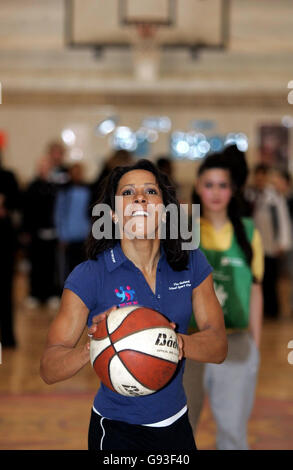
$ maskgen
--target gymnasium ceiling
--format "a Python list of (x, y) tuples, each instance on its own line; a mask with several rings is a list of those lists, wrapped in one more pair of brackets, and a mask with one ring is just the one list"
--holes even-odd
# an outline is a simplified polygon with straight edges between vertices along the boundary
[(285, 99), (288, 93), (288, 82), (293, 79), (293, 0), (231, 0), (230, 39), (228, 51), (202, 51), (196, 59), (192, 60), (189, 52), (184, 50), (164, 51), (161, 57), (161, 74), (159, 80), (148, 83), (142, 83), (134, 80), (130, 52), (123, 49), (108, 49), (99, 59), (95, 58), (92, 50), (67, 48), (64, 41), (64, 2), (60, 0), (1, 0), (0, 13), (0, 79), (3, 89), (3, 102), (16, 103), (25, 93), (32, 99), (33, 95), (51, 92), (93, 96), (104, 93), (110, 96), (127, 94), (136, 92), (142, 95), (149, 92), (178, 95), (222, 93), (226, 96), (236, 94), (258, 94)]

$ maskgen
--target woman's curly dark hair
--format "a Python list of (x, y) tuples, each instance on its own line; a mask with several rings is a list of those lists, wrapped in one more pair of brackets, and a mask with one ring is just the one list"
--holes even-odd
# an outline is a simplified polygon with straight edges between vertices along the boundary
[[(161, 240), (169, 265), (176, 271), (181, 271), (187, 268), (189, 257), (188, 251), (182, 249), (182, 242), (188, 241), (182, 239), (180, 235), (180, 214), (179, 203), (176, 196), (176, 191), (174, 187), (171, 183), (167, 175), (163, 173), (151, 162), (145, 159), (142, 159), (132, 165), (114, 168), (107, 177), (103, 186), (103, 190), (100, 197), (92, 207), (97, 204), (107, 204), (114, 212), (115, 208), (115, 197), (120, 179), (125, 173), (135, 170), (143, 170), (151, 172), (155, 177), (162, 194), (163, 202), (165, 207), (172, 204), (177, 206), (178, 214), (178, 226), (176, 229), (179, 236), (175, 239), (171, 238), (171, 222), (169, 212), (166, 212), (166, 238)], [(115, 246), (118, 241), (114, 236), (110, 239), (104, 238), (96, 240), (91, 231), (86, 242), (86, 250), (87, 258), (94, 260), (104, 251)], [(98, 219), (102, 216), (92, 216), (92, 226)], [(112, 228), (112, 233), (115, 233), (115, 226), (111, 218)], [(103, 217), (111, 217), (110, 213), (108, 214), (104, 213)]]

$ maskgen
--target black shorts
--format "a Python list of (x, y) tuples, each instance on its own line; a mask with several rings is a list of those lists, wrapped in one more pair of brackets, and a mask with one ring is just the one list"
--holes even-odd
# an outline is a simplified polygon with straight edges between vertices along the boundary
[(188, 414), (187, 412), (173, 424), (163, 427), (153, 427), (129, 424), (124, 422), (117, 421), (104, 418), (92, 411), (89, 429), (88, 440), (88, 450), (128, 450), (145, 452), (154, 451), (194, 451), (196, 448), (192, 429), (188, 419)]

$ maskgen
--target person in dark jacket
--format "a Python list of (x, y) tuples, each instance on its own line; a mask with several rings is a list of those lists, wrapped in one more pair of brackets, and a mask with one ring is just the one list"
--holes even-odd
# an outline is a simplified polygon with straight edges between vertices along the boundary
[(83, 261), (85, 256), (84, 247), (84, 242), (88, 235), (90, 228), (90, 220), (88, 211), (91, 193), (88, 185), (84, 182), (83, 171), (83, 167), (80, 163), (76, 163), (69, 168), (70, 182), (57, 192), (54, 210), (54, 220), (58, 241), (58, 255), (59, 277), (60, 283), (64, 282), (66, 278), (76, 265)]
[(28, 242), (28, 250), (31, 267), (30, 272), (30, 296), (27, 300), (27, 305), (32, 307), (38, 304), (52, 301), (58, 294), (57, 288), (56, 271), (56, 258), (57, 238), (54, 223), (54, 208), (56, 191), (55, 184), (49, 181), (49, 175), (51, 167), (49, 160), (46, 156), (40, 162), (37, 175), (29, 185), (24, 194), (23, 231), (27, 234)]
[(20, 194), (17, 180), (13, 172), (5, 169), (2, 165), (2, 154), (0, 149), (0, 260), (0, 276), (1, 280), (0, 287), (1, 304), (0, 321), (0, 325), (1, 343), (3, 347), (16, 347), (16, 342), (13, 325), (13, 300), (12, 293), (15, 255), (17, 247), (16, 238), (16, 232), (12, 215), (15, 210), (19, 208)]

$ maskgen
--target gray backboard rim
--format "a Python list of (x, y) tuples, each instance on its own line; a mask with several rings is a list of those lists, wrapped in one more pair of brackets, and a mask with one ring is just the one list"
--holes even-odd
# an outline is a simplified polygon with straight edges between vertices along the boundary
[[(220, 50), (226, 50), (229, 44), (230, 30), (230, 4), (231, 0), (221, 0), (222, 7), (221, 9), (222, 13), (221, 18), (221, 41), (217, 44), (208, 44), (203, 42), (185, 43), (161, 44), (161, 49), (188, 48), (192, 51), (197, 51), (201, 49)], [(122, 42), (93, 42), (75, 43), (72, 37), (72, 26), (74, 13), (73, 11), (72, 4), (73, 0), (64, 0), (65, 6), (65, 13), (64, 17), (65, 25), (64, 24), (65, 45), (69, 47), (81, 49), (84, 48), (91, 48), (94, 50), (100, 51), (105, 48), (128, 48), (132, 45), (128, 41)]]

